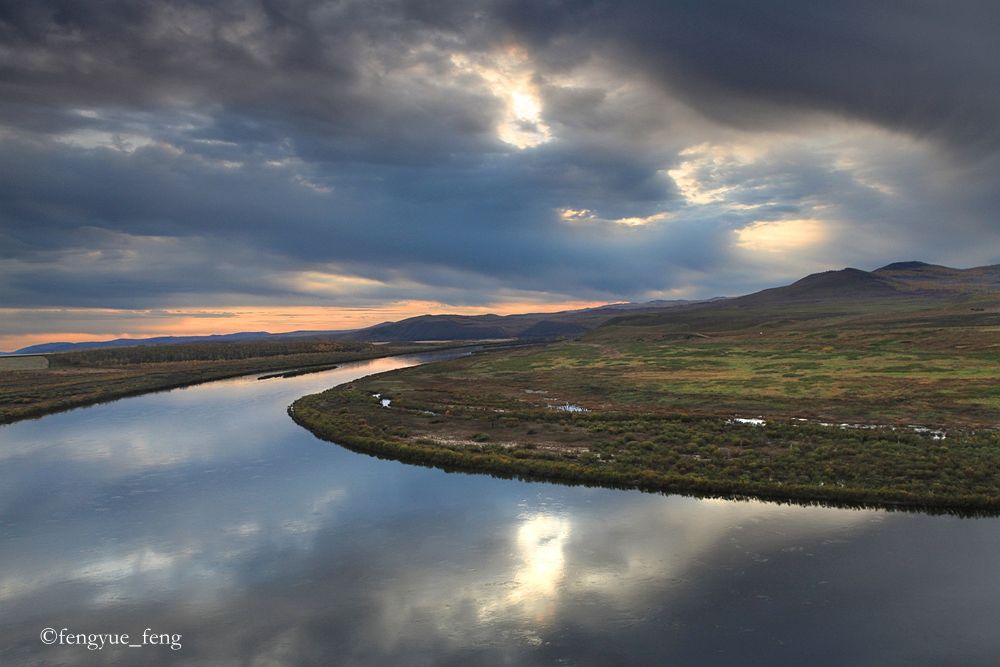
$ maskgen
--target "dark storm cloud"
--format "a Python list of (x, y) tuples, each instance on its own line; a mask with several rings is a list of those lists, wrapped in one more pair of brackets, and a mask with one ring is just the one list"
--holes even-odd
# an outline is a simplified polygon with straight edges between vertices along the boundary
[[(23, 128), (48, 130), (86, 125), (65, 113), (67, 107), (126, 108), (149, 112), (192, 111), (209, 116), (207, 126), (187, 134), (253, 145), (289, 144), (312, 158), (421, 161), (440, 156), (438, 138), (448, 135), (447, 154), (486, 150), (497, 143), (491, 133), (492, 98), (453, 87), (445, 92), (402, 77), (391, 86), (374, 87), (362, 68), (373, 67), (387, 72), (404, 67), (440, 68), (441, 49), (426, 48), (441, 40), (458, 42), (456, 37), (436, 33), (403, 7), (386, 4), (373, 11), (365, 2), (321, 3), (244, 2), (237, 0), (209, 5), (193, 2), (8, 3), (0, 9), (0, 37), (5, 57), (0, 73), (4, 118)], [(39, 122), (37, 110), (51, 117)]]
[(861, 118), (898, 130), (940, 139), (972, 153), (1000, 149), (1000, 60), (995, 56), (996, 36), (1000, 31), (1000, 5), (990, 0), (951, 3), (929, 0), (819, 2), (722, 0), (717, 2), (639, 0), (616, 2), (518, 0), (502, 4), (498, 13), (519, 37), (529, 41), (556, 66), (574, 62), (582, 45), (641, 70), (648, 79), (670, 87), (708, 116), (742, 127), (786, 123), (796, 110), (815, 110)]
[[(793, 108), (815, 109), (865, 118), (892, 128), (941, 137), (965, 147), (996, 148), (1000, 135), (996, 121), (1000, 107), (1000, 62), (993, 53), (1000, 22), (1000, 9), (994, 1), (947, 3), (929, 1), (863, 2), (651, 2), (519, 1), (493, 4), (403, 2), (257, 2), (234, 0), (208, 5), (192, 2), (9, 2), (0, 4), (0, 37), (6, 54), (0, 72), (7, 119), (30, 126), (74, 123), (59, 112), (68, 105), (125, 106), (156, 111), (168, 108), (228, 109), (235, 115), (215, 133), (241, 142), (304, 134), (315, 140), (348, 127), (359, 130), (358, 142), (384, 141), (386, 149), (405, 154), (430, 148), (420, 137), (439, 138), (442, 131), (452, 133), (448, 153), (460, 145), (477, 151), (492, 143), (489, 99), (453, 88), (443, 100), (439, 89), (375, 90), (366, 85), (363, 70), (374, 59), (387, 70), (416, 64), (444, 75), (449, 51), (490, 49), (505, 38), (532, 46), (547, 68), (568, 70), (590, 57), (609, 58), (677, 91), (707, 115), (740, 125), (785, 121)], [(337, 158), (353, 155), (345, 136), (326, 145)]]
[[(269, 273), (284, 270), (322, 270), (324, 262), (335, 262), (371, 279), (390, 280), (401, 275), (447, 287), (470, 284), (470, 273), (487, 274), (492, 280), (478, 282), (481, 291), (457, 302), (484, 302), (500, 281), (516, 289), (545, 289), (559, 294), (565, 285), (599, 297), (658, 284), (661, 277), (647, 275), (643, 266), (616, 267), (622, 252), (642, 252), (634, 235), (623, 229), (612, 239), (597, 230), (574, 230), (551, 222), (551, 210), (581, 191), (580, 202), (627, 199), (632, 209), (668, 193), (667, 183), (644, 182), (645, 173), (624, 157), (573, 155), (573, 168), (565, 167), (562, 152), (540, 153), (514, 167), (505, 163), (471, 172), (398, 167), (390, 173), (362, 165), (338, 177), (338, 187), (332, 192), (315, 191), (279, 168), (224, 169), (205, 164), (197, 156), (177, 155), (152, 145), (130, 153), (9, 142), (10, 163), (0, 163), (0, 197), (11, 203), (5, 215), (3, 254), (19, 262), (0, 291), (7, 305), (58, 305), (68, 299), (73, 305), (139, 307), (158, 292), (192, 293), (204, 284), (219, 292), (267, 295), (294, 294), (294, 288), (273, 286)], [(435, 212), (432, 220), (413, 218), (413, 210)], [(382, 296), (416, 296), (387, 290)]]
[[(0, 307), (67, 306), (138, 308), (280, 302), (356, 305), (419, 298), (474, 305), (503, 299), (640, 298), (678, 291), (703, 296), (749, 290), (811, 270), (913, 257), (964, 264), (999, 260), (981, 238), (996, 232), (999, 65), (991, 50), (998, 25), (995, 4), (870, 3), (322, 2), (62, 2), (0, 3)], [(825, 216), (840, 230), (819, 248), (759, 257), (734, 249), (734, 232), (754, 222)], [(511, 107), (530, 87), (540, 111), (511, 117)], [(532, 140), (517, 149), (497, 131), (504, 125)], [(336, 284), (345, 274), (374, 282)]]

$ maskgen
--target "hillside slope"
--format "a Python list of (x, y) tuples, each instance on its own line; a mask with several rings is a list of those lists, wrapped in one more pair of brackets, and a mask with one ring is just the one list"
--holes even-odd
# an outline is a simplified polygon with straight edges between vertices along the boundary
[(467, 315), (423, 315), (395, 322), (389, 322), (353, 332), (343, 337), (355, 341), (385, 342), (502, 339), (510, 338), (531, 339), (547, 339), (580, 335), (623, 313), (648, 313), (659, 312), (699, 302), (679, 301), (655, 301), (641, 304), (632, 303), (614, 304), (600, 307), (551, 313), (533, 313), (502, 316), (492, 314), (471, 316)]
[(626, 335), (622, 329), (634, 328), (634, 336), (652, 335), (655, 331), (667, 335), (678, 335), (717, 330), (727, 331), (772, 329), (793, 324), (798, 327), (863, 318), (876, 322), (880, 320), (957, 318), (970, 326), (977, 321), (988, 325), (997, 318), (994, 309), (1000, 293), (1000, 265), (958, 269), (915, 262), (903, 262), (889, 265), (871, 272), (850, 268), (811, 274), (791, 284), (721, 301), (696, 303), (667, 312), (631, 314), (610, 319), (594, 334), (604, 338)]

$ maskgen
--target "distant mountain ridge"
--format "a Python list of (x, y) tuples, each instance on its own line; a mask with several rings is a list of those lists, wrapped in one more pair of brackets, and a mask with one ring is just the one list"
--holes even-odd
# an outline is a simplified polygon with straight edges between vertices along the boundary
[(887, 298), (918, 295), (929, 296), (941, 296), (946, 294), (975, 293), (1000, 289), (1000, 264), (964, 269), (959, 269), (916, 261), (890, 263), (871, 272), (853, 268), (848, 268), (811, 274), (789, 285), (765, 290), (734, 299), (735, 302), (748, 303), (795, 301), (818, 301), (866, 298)]
[(167, 336), (147, 338), (123, 338), (106, 341), (42, 343), (22, 348), (10, 354), (41, 354), (97, 348), (181, 344), (185, 343), (238, 342), (295, 338), (318, 337), (359, 342), (461, 341), (472, 340), (519, 338), (537, 339), (579, 335), (597, 326), (616, 314), (648, 311), (691, 302), (658, 300), (644, 303), (620, 303), (590, 308), (550, 313), (533, 313), (502, 316), (493, 314), (483, 315), (422, 315), (394, 322), (385, 322), (358, 330), (326, 330), (273, 333), (262, 331), (200, 336)]
[(532, 313), (509, 315), (423, 315), (355, 330), (301, 331), (275, 334), (263, 331), (203, 336), (173, 336), (77, 343), (56, 342), (30, 346), (17, 350), (14, 354), (35, 354), (94, 348), (208, 342), (225, 342), (305, 337), (321, 337), (359, 342), (461, 341), (492, 339), (539, 340), (579, 336), (609, 322), (643, 316), (670, 317), (670, 313), (723, 307), (750, 308), (757, 306), (817, 302), (843, 303), (852, 300), (924, 297), (937, 298), (1000, 292), (1000, 264), (960, 269), (917, 261), (893, 262), (872, 271), (850, 268), (810, 274), (786, 286), (772, 288), (739, 297), (690, 301), (684, 300), (610, 304), (591, 308), (550, 313)]
[(74, 343), (68, 342), (55, 342), (32, 345), (7, 354), (39, 354), (99, 348), (164, 345), (191, 343), (222, 342), (242, 342), (254, 340), (311, 337), (331, 335), (344, 335), (351, 332), (343, 331), (300, 331), (275, 334), (261, 331), (255, 332), (240, 332), (229, 334), (216, 334), (197, 336), (166, 336), (146, 338), (123, 338), (105, 341), (95, 341)]
[(884, 310), (958, 308), (963, 312), (984, 313), (984, 322), (993, 322), (995, 308), (1000, 304), (1000, 264), (960, 269), (912, 261), (889, 264), (873, 271), (848, 268), (811, 274), (790, 284), (716, 302), (693, 305), (659, 313), (624, 315), (611, 319), (600, 329), (612, 337), (615, 327), (663, 328), (674, 335), (721, 327), (720, 322), (729, 322), (733, 327), (756, 326), (779, 320), (816, 317), (823, 312), (829, 317), (836, 313), (880, 312)]
[(902, 283), (911, 289), (918, 289), (930, 292), (939, 291), (968, 291), (975, 292), (1000, 290), (1000, 265), (990, 265), (965, 269), (960, 269), (914, 261), (890, 264), (875, 270), (874, 274)]

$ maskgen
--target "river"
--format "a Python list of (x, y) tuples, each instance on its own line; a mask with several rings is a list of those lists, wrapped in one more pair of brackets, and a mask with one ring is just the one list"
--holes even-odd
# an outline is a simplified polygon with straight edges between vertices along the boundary
[[(507, 480), (411, 466), (360, 455), (317, 439), (288, 419), (285, 407), (298, 397), (365, 375), (457, 354), (453, 352), (351, 363), (331, 371), (285, 379), (240, 378), (132, 398), (0, 427), (0, 664), (5, 665), (505, 665), (995, 665), (1000, 659), (1000, 520), (713, 500)], [(41, 642), (45, 628), (72, 633), (128, 633), (133, 644), (145, 633), (179, 637), (174, 645), (84, 646)]]

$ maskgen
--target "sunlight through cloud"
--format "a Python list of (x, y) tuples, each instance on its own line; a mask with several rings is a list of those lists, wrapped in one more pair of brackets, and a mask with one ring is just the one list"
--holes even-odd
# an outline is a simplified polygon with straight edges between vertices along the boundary
[(778, 253), (816, 245), (828, 238), (828, 231), (823, 221), (815, 219), (791, 219), (774, 221), (756, 221), (735, 231), (736, 245), (747, 250)]
[(534, 80), (534, 69), (525, 51), (518, 47), (510, 47), (485, 62), (478, 62), (466, 54), (455, 53), (451, 57), (452, 64), (461, 71), (472, 73), (483, 80), (493, 95), (503, 101), (505, 113), (497, 128), (497, 135), (502, 141), (519, 149), (531, 148), (551, 140), (551, 130), (542, 117), (542, 105), (537, 85)]
[(631, 216), (609, 219), (600, 217), (595, 211), (588, 209), (580, 209), (564, 208), (558, 210), (560, 221), (568, 223), (607, 223), (631, 227), (639, 227), (666, 220), (670, 217), (668, 213), (663, 211), (644, 216)]

